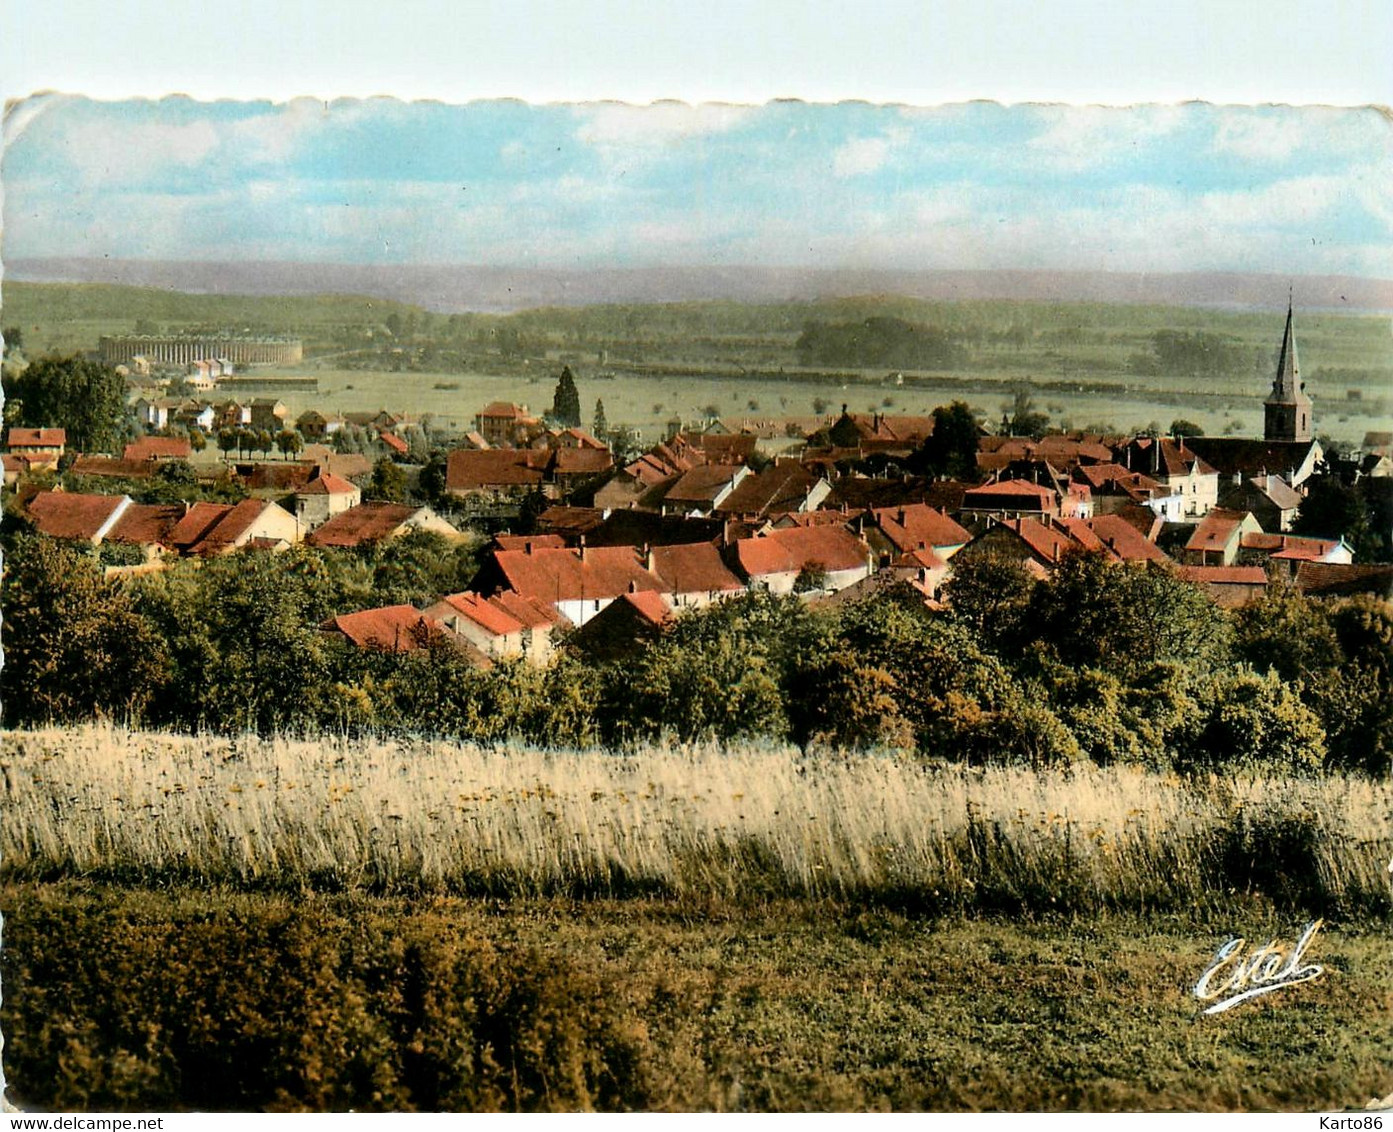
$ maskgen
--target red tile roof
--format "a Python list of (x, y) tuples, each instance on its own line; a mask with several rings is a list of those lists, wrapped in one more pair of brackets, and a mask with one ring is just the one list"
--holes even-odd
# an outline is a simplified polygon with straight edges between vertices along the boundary
[(545, 548), (563, 548), (567, 546), (566, 540), (559, 534), (519, 535), (499, 534), (494, 536), (493, 544), (496, 549), (509, 550), (521, 550)]
[(1198, 552), (1205, 551), (1222, 551), (1226, 548), (1249, 513), (1214, 507), (1199, 523), (1185, 545), (1185, 550)]
[(421, 509), (409, 505), (378, 501), (371, 501), (356, 505), (338, 514), (309, 535), (305, 541), (316, 546), (350, 548), (376, 542), (390, 537)]
[(202, 554), (218, 553), (231, 547), (263, 513), (271, 504), (261, 499), (246, 499), (235, 505), (217, 504), (202, 502), (194, 504), (189, 511), (167, 534), (170, 543), (187, 553)]
[(572, 549), (536, 549), (530, 553), (515, 550), (494, 552), (493, 560), (510, 589), (540, 602), (556, 603), (569, 600), (614, 598), (631, 590), (646, 591), (663, 591), (663, 581), (643, 568), (634, 548), (622, 546)]
[(528, 413), (518, 405), (507, 402), (493, 402), (484, 408), (478, 415), (482, 418), (517, 420), (527, 420), (532, 419)]
[(1279, 533), (1256, 532), (1244, 534), (1240, 546), (1245, 550), (1268, 551), (1271, 557), (1296, 560), (1319, 560), (1332, 552), (1340, 545), (1339, 541)]
[(123, 459), (128, 461), (166, 459), (189, 459), (192, 451), (190, 442), (183, 438), (147, 436), (127, 445), (123, 453)]
[(519, 632), (524, 628), (524, 624), (506, 610), (475, 593), (462, 592), (445, 596), (441, 601), (494, 636), (504, 636)]
[(666, 592), (670, 594), (732, 592), (743, 590), (745, 585), (725, 564), (716, 545), (710, 542), (651, 547), (652, 572), (662, 580)]
[(74, 475), (140, 479), (152, 477), (153, 472), (152, 465), (147, 461), (130, 461), (114, 458), (98, 456), (78, 456), (70, 470)]
[(439, 623), (425, 617), (411, 605), (398, 605), (365, 610), (337, 616), (321, 623), (321, 631), (340, 634), (356, 646), (392, 652), (409, 652), (425, 647), (431, 633), (440, 631)]
[(962, 509), (995, 510), (1029, 510), (1050, 511), (1057, 507), (1058, 494), (1052, 489), (1024, 480), (1014, 479), (969, 489), (963, 493)]
[(1168, 562), (1170, 557), (1123, 517), (1116, 515), (1102, 515), (1087, 521), (1092, 531), (1113, 555), (1125, 562), (1145, 561)]
[(650, 591), (642, 591), (634, 593), (625, 593), (615, 601), (628, 603), (641, 619), (656, 627), (661, 626), (672, 619), (672, 613), (660, 594)]
[(56, 491), (42, 491), (29, 502), (27, 509), (38, 532), (51, 537), (93, 541), (101, 529), (124, 504), (129, 506), (129, 498), (123, 495), (82, 494)]
[(8, 446), (12, 449), (18, 447), (64, 447), (66, 443), (66, 431), (62, 428), (35, 428), (13, 427), (8, 430)]
[(1183, 566), (1176, 567), (1179, 577), (1197, 584), (1229, 584), (1265, 586), (1268, 580), (1266, 572), (1261, 566)]
[(795, 511), (803, 505), (813, 487), (818, 483), (820, 477), (794, 460), (782, 460), (755, 475), (747, 476), (716, 509), (721, 513), (749, 517), (760, 517)]
[(1000, 524), (1018, 535), (1037, 558), (1049, 563), (1057, 562), (1064, 554), (1081, 548), (1080, 544), (1067, 533), (1044, 525), (1033, 518), (1007, 519)]
[(206, 502), (199, 502), (192, 505), (188, 511), (167, 534), (170, 543), (182, 549), (190, 547), (196, 543), (220, 520), (231, 511), (231, 505)]
[(538, 486), (542, 483), (550, 453), (531, 449), (490, 449), (482, 450), (462, 449), (449, 452), (446, 471), (446, 489), (459, 491), (478, 490), (502, 486)]
[(553, 450), (550, 466), (553, 475), (561, 476), (576, 475), (591, 475), (603, 473), (613, 467), (613, 458), (607, 447), (596, 448), (587, 446), (575, 448), (558, 448)]
[(970, 533), (943, 512), (923, 504), (911, 504), (901, 507), (872, 509), (870, 517), (897, 550), (905, 552), (921, 547), (935, 548), (965, 545), (972, 537)]
[(758, 537), (738, 540), (734, 544), (738, 562), (747, 576), (753, 578), (779, 573), (796, 573), (814, 563), (829, 571), (842, 571), (868, 566), (870, 556), (867, 548), (861, 540), (841, 526), (816, 526), (779, 529)]
[(115, 524), (105, 537), (107, 541), (127, 543), (145, 546), (158, 545), (174, 546), (169, 534), (184, 515), (185, 509), (184, 504), (164, 505), (151, 505), (132, 503), (121, 515)]
[(384, 430), (378, 432), (379, 440), (386, 446), (399, 454), (404, 455), (409, 452), (409, 446), (403, 439), (390, 432)]
[(525, 627), (535, 629), (549, 627), (569, 622), (556, 610), (553, 604), (540, 601), (523, 594), (508, 590), (502, 590), (487, 600), (516, 619)]
[(349, 481), (331, 472), (323, 471), (303, 485), (297, 493), (308, 495), (338, 495), (358, 493), (359, 489)]

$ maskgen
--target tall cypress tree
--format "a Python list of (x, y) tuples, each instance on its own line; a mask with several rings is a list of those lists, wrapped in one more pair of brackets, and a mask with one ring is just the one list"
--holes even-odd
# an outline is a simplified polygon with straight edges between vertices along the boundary
[(579, 427), (581, 422), (580, 399), (571, 370), (566, 365), (562, 372), (555, 391), (551, 416), (561, 425), (569, 427)]
[(597, 399), (596, 403), (592, 433), (597, 439), (604, 440), (608, 429), (607, 421), (602, 399)]

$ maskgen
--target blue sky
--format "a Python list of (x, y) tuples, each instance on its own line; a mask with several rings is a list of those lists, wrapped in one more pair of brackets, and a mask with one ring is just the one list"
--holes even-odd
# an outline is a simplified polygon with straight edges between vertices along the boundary
[(18, 104), (5, 122), (3, 252), (6, 259), (56, 256), (165, 259), (480, 264), (569, 268), (709, 264), (917, 269), (1006, 268), (1159, 272), (1223, 270), (1393, 278), (1393, 202), (1388, 185), (1393, 127), (1373, 110), (1190, 105), (1113, 109), (967, 103), (937, 108), (780, 102), (757, 106), (595, 103), (539, 106), (501, 100), (457, 106), (384, 100), (202, 103), (183, 98), (108, 103), (53, 95)]

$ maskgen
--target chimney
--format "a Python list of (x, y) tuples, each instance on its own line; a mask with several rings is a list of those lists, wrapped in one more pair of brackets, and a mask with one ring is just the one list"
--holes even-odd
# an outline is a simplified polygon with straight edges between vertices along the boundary
[(1152, 471), (1153, 475), (1159, 473), (1160, 469), (1160, 438), (1153, 438), (1151, 442), (1152, 450)]
[(645, 543), (643, 547), (643, 556), (646, 570), (651, 573), (654, 571), (655, 563), (655, 559), (652, 547)]
[(578, 549), (579, 553), (579, 560), (583, 563), (586, 559), (586, 542), (585, 535), (581, 534), (579, 538), (579, 545)]
[(904, 508), (900, 507), (897, 513), (897, 521), (899, 525), (904, 526), (906, 521), (906, 513)]

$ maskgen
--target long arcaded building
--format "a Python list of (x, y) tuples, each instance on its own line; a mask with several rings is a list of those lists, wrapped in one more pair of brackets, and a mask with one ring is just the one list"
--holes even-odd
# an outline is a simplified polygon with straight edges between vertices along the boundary
[(229, 335), (120, 335), (100, 337), (100, 350), (102, 361), (111, 364), (123, 363), (141, 355), (152, 363), (185, 364), (203, 359), (226, 358), (236, 364), (293, 364), (303, 360), (302, 340), (282, 337), (253, 337)]

